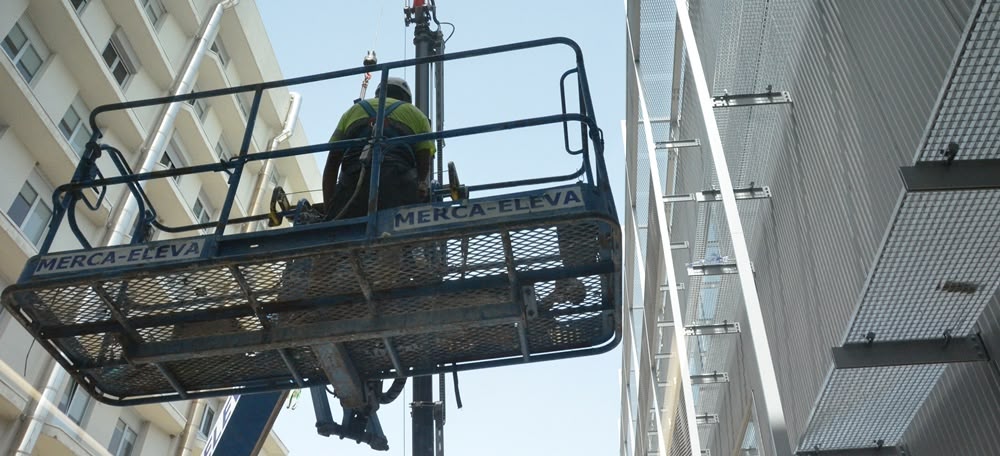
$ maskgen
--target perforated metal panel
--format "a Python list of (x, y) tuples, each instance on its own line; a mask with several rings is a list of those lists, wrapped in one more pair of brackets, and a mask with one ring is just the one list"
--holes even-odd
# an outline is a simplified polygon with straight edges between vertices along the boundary
[(947, 159), (940, 151), (947, 149), (950, 143), (957, 143), (960, 148), (955, 160), (994, 159), (1000, 158), (1000, 77), (997, 69), (1000, 65), (1000, 3), (987, 0), (978, 14), (959, 61), (953, 71), (939, 109), (918, 157), (918, 161), (939, 161)]
[(959, 337), (969, 334), (982, 311), (1000, 283), (1000, 191), (980, 191), (913, 193), (906, 196), (897, 214), (891, 231), (870, 278), (857, 315), (844, 343), (864, 342), (867, 333), (873, 332), (877, 341), (937, 338), (949, 334)]
[[(843, 343), (862, 342), (870, 335), (877, 341), (925, 339), (948, 336), (963, 337), (974, 333), (976, 323), (1000, 286), (1000, 236), (996, 231), (1000, 221), (1000, 190), (904, 193), (893, 219)], [(947, 368), (945, 364), (834, 370), (827, 380), (802, 441), (799, 451), (871, 447), (875, 439), (890, 446), (899, 444), (904, 433)], [(947, 158), (939, 152), (952, 143), (960, 145), (955, 160), (998, 159), (997, 134), (1000, 130), (1000, 110), (997, 103), (1000, 92), (1000, 47), (1000, 2), (983, 1), (949, 77), (916, 161), (941, 161)]]
[(919, 365), (858, 369), (834, 370), (829, 378), (816, 407), (808, 430), (802, 438), (800, 451), (873, 447), (876, 440), (884, 440), (884, 445), (893, 446), (899, 444), (908, 424), (944, 370), (944, 365)]
[(223, 266), (178, 265), (172, 269), (117, 274), (112, 280), (96, 275), (67, 284), (51, 283), (18, 285), (4, 291), (4, 303), (63, 365), (101, 400), (118, 405), (323, 384), (329, 381), (309, 346), (330, 341), (343, 343), (357, 371), (365, 378), (393, 377), (396, 373), (395, 356), (405, 373), (425, 373), (526, 362), (591, 353), (611, 348), (620, 337), (620, 261), (617, 257), (618, 227), (603, 219), (583, 218), (560, 223), (528, 224), (493, 231), (457, 234), (447, 231), (415, 241), (338, 248), (336, 244), (290, 257), (239, 261)]

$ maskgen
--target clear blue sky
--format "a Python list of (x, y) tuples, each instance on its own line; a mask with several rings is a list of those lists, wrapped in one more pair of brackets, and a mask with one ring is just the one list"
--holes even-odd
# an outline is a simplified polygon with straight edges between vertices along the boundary
[[(609, 455), (618, 453), (620, 349), (599, 356), (462, 373), (459, 379), (464, 408), (456, 409), (450, 377), (448, 383), (445, 452), (451, 455)], [(624, 160), (619, 123), (624, 116), (624, 3), (617, 1), (590, 2), (554, 0), (525, 3), (438, 0), (439, 20), (455, 23), (457, 29), (447, 45), (448, 52), (562, 35), (577, 41), (583, 49), (598, 121), (605, 133), (607, 158), (618, 205), (622, 205)], [(402, 1), (304, 1), (256, 0), (284, 76), (291, 77), (358, 66), (368, 49), (375, 48), (381, 63), (413, 57), (412, 28), (403, 28)], [(498, 60), (449, 65), (446, 69), (446, 128), (559, 113), (558, 79), (570, 63), (568, 52), (561, 47), (555, 52), (529, 52)], [(464, 183), (477, 183), (566, 173), (578, 166), (562, 150), (562, 129), (541, 128), (506, 132), (476, 139), (449, 140), (444, 157), (457, 163)], [(296, 410), (282, 411), (275, 428), (293, 455), (375, 455), (367, 446), (316, 435), (309, 392), (304, 392)], [(303, 94), (301, 119), (311, 143), (321, 142), (327, 139), (341, 113), (360, 92), (360, 78), (340, 83), (316, 84), (293, 89)], [(410, 454), (409, 385), (405, 396), (378, 412), (391, 447), (388, 455)], [(406, 77), (413, 84), (412, 71)]]

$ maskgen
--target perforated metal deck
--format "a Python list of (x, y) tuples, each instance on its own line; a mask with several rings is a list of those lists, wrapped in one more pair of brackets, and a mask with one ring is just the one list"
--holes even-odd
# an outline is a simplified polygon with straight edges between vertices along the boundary
[[(363, 224), (336, 222), (271, 231), (254, 236), (226, 236), (216, 244), (211, 236), (132, 246), (52, 254), (29, 261), (30, 282), (5, 289), (3, 301), (50, 353), (99, 399), (115, 405), (308, 386), (330, 383), (312, 349), (317, 344), (342, 343), (362, 378), (382, 378), (513, 364), (582, 355), (608, 350), (620, 340), (620, 235), (617, 222), (607, 216), (599, 192), (581, 185), (554, 190), (579, 192), (581, 204), (476, 220), (433, 220), (435, 214), (457, 207), (451, 203), (380, 212), (380, 238), (373, 246), (363, 243)], [(526, 208), (553, 189), (503, 198), (472, 200), (464, 208)], [(199, 256), (156, 263), (158, 255), (182, 254), (200, 243)], [(146, 255), (149, 262), (127, 262)]]
[[(975, 324), (1000, 285), (1000, 188), (994, 184), (984, 187), (942, 191), (908, 191), (902, 197), (844, 343), (859, 343), (870, 337), (879, 342), (923, 340), (945, 337), (965, 337), (975, 333)], [(907, 428), (945, 370), (944, 363), (831, 370), (798, 448), (801, 455), (817, 450), (869, 448), (879, 439), (887, 446), (898, 446)], [(995, 132), (1000, 131), (996, 100), (1000, 90), (997, 68), (1000, 63), (1000, 1), (986, 0), (970, 20), (966, 37), (915, 161), (920, 166), (946, 171), (948, 158), (944, 153), (951, 143), (957, 145), (956, 164), (969, 159), (994, 164), (1000, 159)]]

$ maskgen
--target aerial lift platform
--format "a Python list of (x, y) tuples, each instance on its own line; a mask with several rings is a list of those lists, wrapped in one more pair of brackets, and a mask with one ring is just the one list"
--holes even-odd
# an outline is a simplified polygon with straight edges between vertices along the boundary
[[(29, 260), (18, 282), (3, 291), (2, 304), (83, 387), (102, 403), (125, 405), (333, 385), (344, 402), (364, 403), (372, 391), (363, 385), (380, 380), (584, 356), (611, 350), (621, 339), (621, 262), (620, 229), (604, 162), (602, 132), (597, 128), (580, 48), (568, 38), (551, 38), (216, 90), (102, 106), (89, 116), (93, 135), (71, 183), (59, 186), (54, 195), (54, 214), (39, 254)], [(549, 46), (565, 47), (575, 54), (575, 65), (557, 79), (563, 102), (552, 115), (402, 137), (385, 137), (381, 131), (383, 109), (379, 109), (373, 146), (372, 182), (378, 182), (380, 160), (388, 146), (551, 124), (562, 124), (566, 153), (581, 164), (574, 174), (461, 187), (454, 173), (448, 184), (434, 183), (429, 203), (375, 211), (378, 185), (371, 185), (368, 216), (307, 224), (309, 204), (287, 205), (275, 215), (300, 222), (290, 227), (242, 234), (225, 234), (226, 227), (263, 220), (267, 213), (230, 220), (237, 187), (248, 163), (359, 145), (369, 140), (357, 139), (251, 154), (247, 151), (264, 90), (380, 71), (383, 84), (393, 69)], [(134, 174), (115, 145), (102, 143), (98, 117), (121, 110), (244, 93), (254, 94), (239, 155), (228, 161), (146, 173)], [(227, 173), (229, 186), (219, 220), (204, 224), (177, 227), (161, 224), (144, 190), (144, 181), (198, 173)], [(138, 202), (142, 216), (128, 245), (93, 248), (76, 225), (78, 211), (94, 208), (92, 188), (103, 198), (111, 185), (125, 185)], [(71, 228), (84, 248), (71, 251), (51, 251), (58, 229)], [(170, 240), (146, 241), (149, 226), (168, 232), (199, 234)], [(109, 156), (115, 169), (99, 169), (96, 159)], [(570, 137), (580, 134), (580, 148), (571, 148)], [(504, 193), (477, 198), (485, 191)]]

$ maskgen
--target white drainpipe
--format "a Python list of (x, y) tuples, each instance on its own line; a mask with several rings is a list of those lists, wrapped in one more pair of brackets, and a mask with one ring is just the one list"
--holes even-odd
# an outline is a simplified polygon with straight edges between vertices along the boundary
[(178, 443), (178, 449), (176, 453), (177, 456), (191, 456), (194, 450), (195, 434), (198, 428), (198, 418), (203, 415), (206, 404), (206, 399), (198, 399), (190, 403), (186, 423), (184, 427)]
[[(204, 55), (210, 48), (216, 36), (223, 11), (238, 4), (239, 0), (221, 0), (211, 11), (205, 20), (183, 70), (171, 95), (177, 95), (189, 93), (197, 76), (199, 66)], [(29, 416), (25, 417), (26, 425), (15, 452), (19, 456), (30, 456), (33, 452), (48, 414), (47, 404), (56, 404), (56, 399), (59, 388), (65, 383), (66, 373), (57, 363), (53, 363), (43, 393)], [(145, 153), (140, 173), (149, 172), (160, 159), (172, 131), (174, 120), (180, 107), (180, 103), (171, 103), (162, 112), (155, 134), (149, 137), (141, 150)], [(123, 201), (117, 205), (114, 230), (107, 238), (106, 245), (117, 245), (121, 243), (126, 232), (132, 225), (138, 207), (130, 192), (126, 191)], [(140, 183), (145, 187), (145, 181)]]
[[(260, 213), (265, 209), (265, 192), (267, 180), (275, 165), (273, 160), (267, 159), (263, 163), (257, 177), (249, 208), (249, 214), (254, 215)], [(272, 151), (276, 149), (281, 142), (287, 139), (291, 136), (296, 124), (301, 102), (301, 94), (294, 92), (290, 92), (290, 103), (283, 124), (283, 130), (271, 140), (267, 150)], [(255, 224), (248, 223), (243, 226), (242, 231), (244, 233), (252, 231)]]
[[(184, 67), (171, 92), (172, 96), (183, 95), (191, 92), (193, 85), (197, 78), (199, 67), (204, 56), (210, 49), (215, 39), (224, 10), (235, 6), (239, 0), (221, 0), (211, 11), (205, 20), (185, 63)], [(167, 105), (161, 114), (154, 134), (148, 137), (140, 150), (143, 155), (138, 173), (151, 172), (160, 160), (169, 141), (174, 128), (174, 122), (183, 102), (175, 102)], [(137, 215), (138, 205), (131, 193), (126, 190), (123, 201), (116, 206), (113, 229), (106, 238), (106, 245), (121, 245), (126, 236), (132, 235), (128, 231), (132, 226)], [(145, 188), (148, 181), (140, 181), (141, 188)]]

